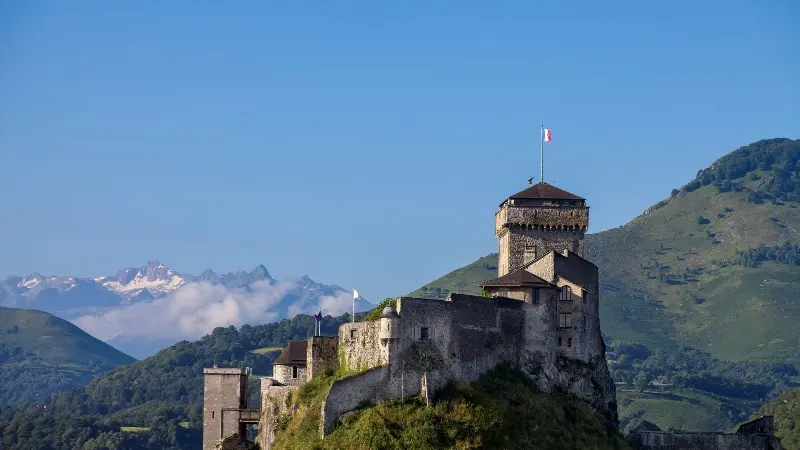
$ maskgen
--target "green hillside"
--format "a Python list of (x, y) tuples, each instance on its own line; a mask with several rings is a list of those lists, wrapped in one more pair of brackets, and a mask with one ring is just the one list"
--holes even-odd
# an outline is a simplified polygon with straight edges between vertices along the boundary
[[(800, 167), (800, 140), (772, 139), (758, 142), (732, 152), (699, 173), (695, 179), (624, 226), (587, 236), (586, 256), (601, 269), (601, 321), (604, 332), (615, 339), (644, 343), (653, 348), (676, 343), (692, 345), (722, 359), (800, 363), (800, 249)], [(478, 282), (496, 277), (497, 255), (491, 254), (430, 283), (411, 294), (440, 297), (451, 291), (479, 292)]]
[(486, 374), (475, 384), (463, 383), (449, 387), (429, 408), (419, 399), (389, 402), (349, 413), (342, 417), (341, 424), (324, 441), (319, 438), (320, 408), (331, 379), (316, 379), (304, 386), (293, 397), (298, 413), (281, 423), (273, 449), (429, 449), (442, 448), (557, 449), (589, 448), (594, 449), (627, 449), (628, 445), (617, 431), (609, 427), (583, 403), (568, 396), (555, 394), (542, 394), (532, 387), (533, 383), (521, 372), (507, 367), (501, 367)]
[[(788, 380), (793, 369), (777, 368), (767, 363), (789, 363), (800, 367), (800, 202), (800, 140), (770, 139), (745, 146), (719, 159), (709, 168), (699, 171), (697, 177), (624, 226), (587, 236), (586, 256), (601, 269), (601, 324), (608, 341), (634, 342), (678, 356), (685, 344), (707, 353), (710, 360), (742, 361), (744, 370), (754, 367), (776, 371), (772, 377), (760, 377), (766, 392), (728, 397), (712, 391), (669, 386), (632, 391), (622, 385), (619, 391), (620, 421), (631, 426), (646, 418), (662, 427), (728, 429), (756, 408), (764, 396), (775, 395), (793, 384)], [(441, 298), (451, 291), (479, 293), (479, 282), (497, 277), (497, 254), (490, 254), (425, 285), (411, 294)], [(705, 363), (697, 362), (696, 371), (705, 372)], [(625, 382), (614, 368), (611, 364), (615, 380)], [(651, 377), (664, 375), (655, 370), (648, 372)], [(632, 384), (635, 373), (625, 375)], [(741, 378), (736, 383), (754, 382)]]
[(118, 366), (133, 363), (134, 359), (86, 333), (79, 328), (64, 320), (40, 311), (0, 307), (0, 380), (0, 404), (19, 404), (44, 399), (57, 392), (88, 384), (91, 379)]

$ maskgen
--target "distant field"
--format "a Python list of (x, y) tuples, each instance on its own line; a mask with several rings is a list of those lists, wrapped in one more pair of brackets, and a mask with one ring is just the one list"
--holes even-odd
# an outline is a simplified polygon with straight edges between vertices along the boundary
[(258, 349), (252, 350), (252, 353), (261, 354), (261, 355), (282, 350), (282, 347), (264, 347)]
[[(730, 431), (738, 422), (733, 412), (747, 406), (736, 400), (690, 389), (665, 390), (665, 391), (656, 390), (641, 392), (630, 389), (622, 389), (618, 386), (617, 393), (618, 409), (621, 424), (626, 432), (635, 424), (642, 420), (646, 420), (657, 425), (664, 430), (672, 428), (690, 431)], [(757, 409), (757, 405), (749, 405), (752, 410)]]

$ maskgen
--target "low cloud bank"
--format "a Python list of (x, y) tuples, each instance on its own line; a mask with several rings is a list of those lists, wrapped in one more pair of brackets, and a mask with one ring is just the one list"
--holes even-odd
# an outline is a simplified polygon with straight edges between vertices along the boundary
[(352, 293), (345, 291), (336, 296), (307, 297), (300, 302), (288, 304), (287, 295), (299, 289), (295, 282), (280, 282), (274, 285), (265, 280), (250, 285), (251, 291), (229, 288), (204, 282), (188, 284), (166, 297), (117, 308), (98, 315), (84, 315), (73, 321), (76, 325), (99, 339), (106, 341), (119, 337), (176, 342), (182, 340), (195, 340), (210, 332), (216, 327), (233, 325), (238, 327), (244, 324), (256, 325), (272, 322), (301, 313), (312, 314), (322, 307), (324, 314), (338, 315), (351, 310), (352, 304)]

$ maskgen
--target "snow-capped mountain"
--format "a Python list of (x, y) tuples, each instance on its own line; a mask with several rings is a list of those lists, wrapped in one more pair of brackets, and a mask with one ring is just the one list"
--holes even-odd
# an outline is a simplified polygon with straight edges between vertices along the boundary
[[(36, 272), (25, 277), (11, 276), (0, 282), (0, 305), (43, 310), (71, 321), (93, 335), (138, 358), (146, 357), (182, 339), (196, 339), (220, 326), (249, 324), (254, 325), (292, 317), (300, 313), (311, 314), (322, 308), (324, 313), (336, 315), (352, 309), (352, 293), (338, 286), (318, 283), (306, 275), (277, 281), (262, 264), (252, 270), (218, 274), (209, 268), (197, 276), (177, 272), (158, 261), (153, 260), (140, 267), (127, 268), (117, 271), (115, 275), (82, 278), (71, 276), (44, 276)], [(355, 303), (358, 313), (375, 307), (372, 303), (359, 298)]]
[[(71, 276), (44, 276), (36, 272), (25, 277), (12, 276), (0, 281), (0, 305), (5, 306), (42, 310), (69, 319), (89, 313), (103, 312), (113, 308), (163, 298), (189, 284), (203, 282), (235, 289), (251, 290), (254, 283), (262, 281), (271, 284), (276, 284), (266, 267), (260, 265), (248, 272), (243, 270), (220, 275), (208, 268), (198, 276), (179, 273), (157, 260), (152, 260), (140, 267), (123, 268), (113, 275), (82, 278)], [(303, 304), (321, 296), (341, 295), (345, 290), (339, 286), (320, 284), (305, 275), (296, 280), (294, 287), (288, 291), (282, 303)], [(359, 302), (359, 311), (363, 307), (368, 308), (370, 304)]]

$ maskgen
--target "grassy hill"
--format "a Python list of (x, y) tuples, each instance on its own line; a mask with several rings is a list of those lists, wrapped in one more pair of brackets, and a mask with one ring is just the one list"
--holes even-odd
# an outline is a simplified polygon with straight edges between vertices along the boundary
[(86, 333), (69, 322), (40, 311), (0, 307), (0, 380), (0, 404), (17, 404), (45, 399), (53, 393), (88, 384), (91, 379), (118, 366), (133, 363), (134, 359)]
[(320, 408), (331, 379), (316, 379), (304, 386), (293, 398), (299, 413), (281, 423), (273, 449), (405, 449), (464, 448), (531, 449), (566, 449), (581, 448), (604, 449), (627, 449), (627, 444), (616, 430), (610, 428), (583, 403), (565, 395), (545, 395), (535, 390), (530, 380), (521, 372), (507, 368), (499, 368), (486, 374), (475, 384), (463, 383), (449, 387), (429, 408), (419, 399), (390, 402), (346, 414), (332, 434), (324, 440), (319, 439)]
[[(601, 321), (604, 333), (621, 340), (644, 343), (653, 348), (680, 343), (694, 346), (722, 359), (800, 363), (800, 247), (800, 168), (800, 140), (772, 139), (755, 143), (732, 152), (700, 172), (696, 178), (624, 226), (587, 236), (587, 257), (599, 266), (601, 274)], [(496, 277), (497, 254), (490, 254), (427, 284), (411, 294), (442, 297), (449, 291), (479, 292), (478, 282)]]
[[(587, 236), (586, 256), (601, 268), (601, 322), (604, 334), (610, 339), (645, 344), (648, 348), (675, 352), (686, 344), (723, 360), (757, 363), (790, 363), (800, 367), (800, 185), (800, 140), (768, 139), (737, 149), (698, 173), (697, 177), (624, 226)], [(700, 425), (723, 429), (733, 425), (741, 413), (754, 406), (756, 398), (697, 397), (696, 391), (675, 390), (670, 398), (655, 393), (626, 394), (622, 388), (618, 402), (631, 398), (620, 411), (621, 422), (645, 417), (665, 428), (671, 426)], [(424, 286), (410, 294), (442, 298), (450, 291), (479, 293), (479, 283), (497, 276), (497, 254), (487, 255)], [(706, 419), (686, 421), (686, 417), (702, 416)]]

